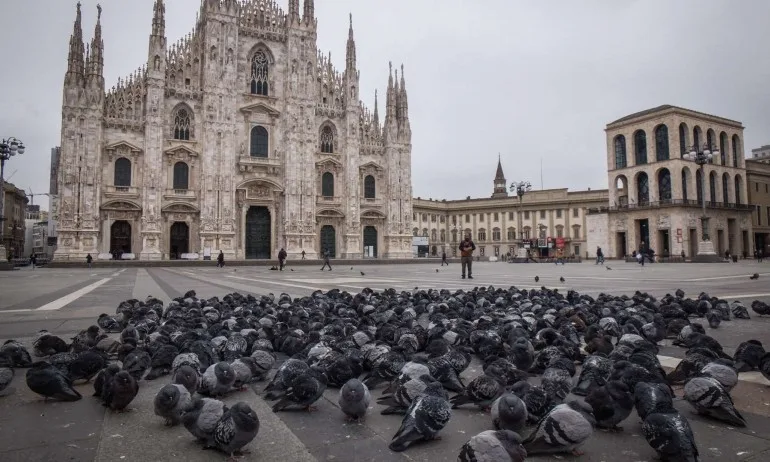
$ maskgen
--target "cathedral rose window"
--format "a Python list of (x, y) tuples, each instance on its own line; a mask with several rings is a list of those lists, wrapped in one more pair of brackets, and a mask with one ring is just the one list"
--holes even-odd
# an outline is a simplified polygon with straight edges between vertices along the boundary
[(257, 51), (252, 58), (251, 63), (250, 89), (252, 94), (267, 96), (268, 94), (268, 76), (269, 78), (268, 60), (266, 54), (262, 51)]

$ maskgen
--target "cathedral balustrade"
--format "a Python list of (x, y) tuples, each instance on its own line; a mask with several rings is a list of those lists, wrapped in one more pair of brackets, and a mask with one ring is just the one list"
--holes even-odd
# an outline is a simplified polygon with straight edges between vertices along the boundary
[(378, 207), (383, 205), (385, 201), (381, 198), (364, 198), (361, 203), (367, 206), (371, 206)]
[(316, 116), (321, 116), (333, 118), (334, 117), (344, 117), (346, 112), (344, 107), (326, 104), (321, 103), (317, 103), (315, 111)]
[(317, 205), (322, 206), (342, 206), (342, 200), (341, 196), (317, 196)]
[(202, 97), (202, 91), (190, 85), (187, 85), (173, 81), (167, 80), (165, 93), (167, 97), (175, 97), (181, 99), (187, 99), (200, 100)]
[(139, 198), (139, 188), (132, 186), (117, 186), (106, 185), (104, 188), (104, 196), (108, 198)]
[(105, 128), (117, 128), (121, 129), (138, 131), (139, 130), (144, 130), (144, 120), (128, 119), (124, 118), (108, 117), (104, 117), (104, 124)]
[(164, 195), (164, 199), (196, 199), (196, 191), (189, 189), (166, 189)]

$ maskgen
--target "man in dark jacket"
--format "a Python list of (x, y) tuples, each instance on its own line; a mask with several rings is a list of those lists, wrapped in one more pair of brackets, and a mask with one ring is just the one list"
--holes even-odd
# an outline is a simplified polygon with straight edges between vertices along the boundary
[(471, 237), (468, 233), (463, 241), (459, 245), (459, 250), (461, 254), (461, 263), (462, 279), (465, 279), (466, 275), (466, 265), (467, 267), (467, 273), (469, 279), (473, 279), (472, 274), (472, 264), (473, 252), (476, 248), (475, 244), (471, 241)]
[(287, 253), (284, 248), (281, 248), (278, 254), (279, 266), (279, 270), (282, 271), (285, 265), (285, 261), (287, 257)]

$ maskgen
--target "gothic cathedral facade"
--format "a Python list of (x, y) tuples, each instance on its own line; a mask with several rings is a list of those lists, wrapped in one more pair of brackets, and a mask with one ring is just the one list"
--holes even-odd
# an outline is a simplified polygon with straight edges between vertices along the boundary
[(272, 0), (203, 0), (193, 31), (173, 45), (166, 45), (164, 0), (155, 0), (147, 63), (105, 92), (103, 69), (105, 54), (99, 19), (90, 46), (83, 45), (80, 4), (78, 4), (63, 91), (61, 152), (56, 210), (58, 229), (57, 258), (84, 259), (87, 254), (106, 259), (110, 253), (145, 260), (198, 257), (221, 250), (228, 259), (269, 259), (282, 247), (292, 256), (318, 257), (326, 252), (337, 258), (405, 258), (411, 256), (411, 135), (404, 75), (391, 71), (388, 81), (384, 122), (380, 124), (376, 97), (372, 112), (359, 100), (359, 74), (351, 19), (344, 72), (334, 69), (329, 56), (316, 50), (317, 26), (313, 0), (305, 0), (301, 16), (299, 0), (290, 0), (287, 14)]

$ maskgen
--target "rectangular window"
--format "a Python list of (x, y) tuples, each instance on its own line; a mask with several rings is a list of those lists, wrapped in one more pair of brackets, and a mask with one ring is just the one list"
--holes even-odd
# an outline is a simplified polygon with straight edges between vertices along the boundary
[(759, 183), (757, 182), (755, 182), (755, 192), (758, 192), (759, 188), (758, 189)]
[(573, 238), (575, 239), (579, 239), (580, 237), (580, 228), (576, 226), (576, 227), (573, 228)]
[(557, 237), (561, 238), (562, 236), (563, 238), (563, 228), (559, 227), (555, 230), (557, 231)]
[(423, 222), (427, 222), (427, 214), (422, 214), (422, 220)]
[(573, 211), (573, 217), (579, 217), (579, 210), (578, 208), (574, 208)]
[(508, 212), (508, 219), (510, 220), (514, 220), (514, 213), (512, 212)]
[(465, 217), (465, 222), (468, 223), (470, 222), (470, 215), (466, 214)]
[(495, 222), (499, 221), (499, 215), (496, 211), (494, 214), (494, 220)]
[(525, 211), (524, 214), (524, 218), (525, 220), (529, 220), (530, 218), (530, 213), (529, 211)]
[(479, 221), (482, 222), (484, 221), (484, 214), (479, 214)]
[(543, 210), (541, 210), (540, 213), (540, 219), (545, 219), (546, 217), (546, 212)]
[(431, 222), (435, 223), (436, 221), (436, 216), (435, 214), (431, 214)]
[(556, 212), (556, 218), (562, 218), (562, 209), (557, 209)]
[(445, 216), (441, 215), (443, 216), (440, 216), (440, 223), (445, 223)]
[(452, 224), (455, 225), (457, 224), (457, 216), (454, 216), (453, 214), (452, 219)]
[(580, 254), (580, 247), (579, 245), (575, 245), (573, 249), (574, 253), (574, 255), (579, 256)]

